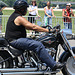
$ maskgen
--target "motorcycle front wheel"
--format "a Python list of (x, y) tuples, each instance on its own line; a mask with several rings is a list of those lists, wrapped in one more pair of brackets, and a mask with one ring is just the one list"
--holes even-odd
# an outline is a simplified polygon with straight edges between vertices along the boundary
[(62, 70), (63, 75), (75, 75), (75, 61), (73, 57), (71, 56), (67, 56), (69, 57), (65, 58), (65, 63), (66, 61), (64, 68)]

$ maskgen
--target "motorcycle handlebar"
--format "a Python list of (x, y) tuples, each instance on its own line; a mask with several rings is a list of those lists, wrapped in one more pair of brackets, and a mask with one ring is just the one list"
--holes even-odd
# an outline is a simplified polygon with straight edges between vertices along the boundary
[(54, 29), (60, 29), (60, 25), (58, 25), (53, 28)]
[(49, 25), (45, 26), (41, 26), (44, 28), (50, 27), (51, 30), (53, 28)]
[[(41, 27), (46, 28), (48, 27), (49, 31), (49, 33), (53, 33), (61, 31), (60, 30), (60, 25), (59, 24), (57, 25), (56, 26), (52, 28), (50, 25), (44, 26)], [(51, 29), (53, 30), (50, 30)]]
[(44, 26), (41, 27), (45, 28), (49, 27), (51, 29), (60, 29), (60, 25), (59, 24), (57, 25), (56, 26), (52, 28), (50, 25)]

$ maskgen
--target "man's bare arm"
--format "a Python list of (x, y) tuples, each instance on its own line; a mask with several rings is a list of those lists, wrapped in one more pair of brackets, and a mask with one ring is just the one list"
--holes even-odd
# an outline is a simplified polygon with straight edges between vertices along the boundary
[(26, 29), (37, 31), (42, 32), (49, 32), (49, 30), (41, 27), (37, 25), (35, 25), (26, 20), (24, 17), (23, 17), (20, 16), (16, 18), (14, 22), (15, 22), (15, 24), (19, 26), (19, 25), (23, 25)]

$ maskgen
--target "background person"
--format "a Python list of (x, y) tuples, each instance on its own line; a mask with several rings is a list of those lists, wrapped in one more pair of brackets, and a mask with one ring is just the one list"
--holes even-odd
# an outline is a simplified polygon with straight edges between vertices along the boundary
[(74, 14), (71, 8), (71, 4), (69, 3), (66, 4), (66, 9), (63, 9), (62, 11), (62, 15), (64, 18), (64, 25), (65, 29), (72, 29), (72, 24), (71, 19), (71, 15), (74, 16)]
[[(32, 16), (34, 16), (38, 15), (36, 16), (40, 17), (38, 14), (38, 9), (37, 5), (36, 0), (32, 0), (32, 5), (29, 6), (29, 16), (31, 16), (31, 17), (28, 17), (28, 21), (34, 24), (35, 24), (35, 21), (36, 23), (35, 17)], [(32, 33), (31, 35), (32, 37), (33, 33), (31, 30), (30, 33)], [(35, 33), (36, 33), (36, 32), (35, 31)]]
[(2, 26), (2, 14), (3, 16), (2, 10), (6, 7), (8, 6), (4, 3), (5, 2), (0, 1), (0, 32), (1, 34)]
[[(35, 25), (29, 22), (23, 17), (22, 16), (26, 15), (27, 11), (28, 3), (24, 0), (17, 0), (14, 4), (14, 6), (13, 6), (15, 10), (15, 12), (13, 12), (13, 13), (9, 18), (9, 20), (8, 20), (6, 29), (5, 38), (9, 41), (12, 46), (18, 49), (23, 50), (32, 50), (32, 51), (37, 53), (38, 56), (41, 61), (47, 64), (47, 66), (48, 66), (53, 70), (59, 69), (63, 67), (63, 65), (59, 63), (56, 63), (51, 56), (51, 55), (48, 54), (48, 51), (47, 51), (42, 43), (29, 38), (26, 38), (26, 29), (37, 31), (42, 32), (49, 32), (49, 30), (41, 27), (37, 25)], [(50, 31), (51, 33), (51, 30)]]
[[(29, 6), (29, 16), (36, 16), (36, 14), (39, 18), (40, 16), (38, 14), (38, 8), (36, 2), (36, 0), (32, 0), (32, 5)], [(29, 22), (34, 23), (35, 23), (35, 17), (29, 17), (28, 20)]]
[(47, 24), (52, 26), (52, 14), (54, 18), (55, 16), (53, 10), (53, 9), (54, 8), (50, 7), (50, 3), (52, 2), (48, 1), (47, 4), (46, 8), (45, 6), (44, 9), (44, 14), (45, 12), (44, 21), (46, 26)]

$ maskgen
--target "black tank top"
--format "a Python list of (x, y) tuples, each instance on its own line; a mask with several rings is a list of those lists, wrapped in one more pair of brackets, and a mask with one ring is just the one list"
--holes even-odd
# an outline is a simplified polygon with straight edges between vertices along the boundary
[(24, 26), (22, 25), (19, 26), (15, 25), (14, 21), (18, 16), (22, 16), (21, 15), (15, 12), (9, 17), (9, 20), (8, 20), (6, 29), (5, 38), (9, 41), (15, 40), (21, 38), (26, 38), (26, 30)]

